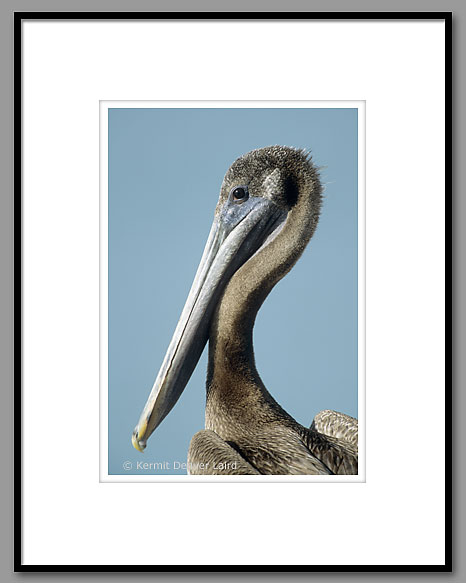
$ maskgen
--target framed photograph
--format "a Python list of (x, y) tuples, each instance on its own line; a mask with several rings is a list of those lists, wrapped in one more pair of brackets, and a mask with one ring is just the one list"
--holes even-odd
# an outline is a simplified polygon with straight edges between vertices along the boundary
[[(101, 101), (101, 453), (101, 480), (106, 481), (206, 481), (284, 480), (313, 481), (364, 481), (364, 103), (360, 102), (127, 102)], [(246, 293), (245, 284), (230, 292), (235, 299), (228, 310), (261, 309), (254, 326), (254, 348), (246, 350), (261, 374), (254, 386), (261, 396), (255, 415), (248, 422), (240, 403), (247, 397), (252, 408), (250, 388), (238, 378), (226, 397), (218, 396), (220, 403), (228, 400), (237, 385), (242, 393), (234, 399), (238, 412), (208, 412), (215, 395), (216, 380), (207, 383), (209, 396), (206, 402), (207, 349), (177, 406), (153, 432), (144, 457), (130, 438), (156, 376), (154, 359), (160, 367), (195, 273), (214, 214), (223, 177), (231, 162), (252, 150), (252, 160), (270, 159), (273, 168), (248, 169), (247, 178), (234, 178), (234, 185), (248, 183), (244, 198), (261, 200), (260, 192), (271, 171), (286, 172), (286, 163), (303, 158), (319, 177), (319, 196), (315, 211), (316, 227), (307, 253), (303, 254), (290, 276), (260, 306), (250, 300), (241, 307), (240, 296)], [(315, 457), (302, 450), (307, 457), (300, 462), (301, 439), (293, 461), (281, 459), (272, 443), (276, 428), (287, 432), (288, 420), (276, 419), (264, 453), (246, 453), (258, 443), (248, 435), (263, 434), (267, 395), (274, 413), (281, 412), (278, 403), (294, 418), (286, 444), (290, 449), (300, 426), (309, 428), (314, 418), (342, 443), (337, 443), (338, 460), (328, 458), (325, 467), (315, 468)], [(227, 448), (217, 459), (186, 459), (192, 436), (205, 427), (216, 426), (223, 439), (242, 443), (241, 458)], [(172, 355), (174, 367), (183, 350), (202, 352), (203, 331), (196, 326), (191, 346), (185, 332), (179, 336), (179, 353)], [(255, 282), (254, 291), (268, 281), (274, 259), (262, 254), (262, 244), (248, 255), (258, 254), (261, 264), (269, 265), (262, 281)], [(198, 301), (184, 326), (190, 326), (199, 310), (207, 323), (210, 309)], [(214, 263), (196, 294), (213, 287)], [(314, 226), (303, 226), (304, 232), (296, 239), (301, 251)], [(220, 254), (235, 245), (234, 233), (215, 253)], [(227, 289), (219, 291), (218, 305), (228, 306)], [(248, 209), (241, 200), (226, 203), (228, 209)], [(219, 333), (226, 326), (229, 343), (234, 325), (220, 322)], [(210, 342), (209, 361), (220, 358)], [(235, 286), (228, 266), (228, 280), (217, 285)], [(312, 151), (301, 149), (313, 135)], [(333, 438), (327, 445), (326, 456), (332, 456)], [(210, 440), (209, 434), (201, 433), (195, 440)], [(184, 389), (179, 379), (174, 385), (179, 394)], [(221, 432), (221, 423), (229, 425), (228, 433)], [(292, 208), (292, 214), (300, 213), (298, 202)], [(337, 351), (339, 367), (331, 366)], [(258, 267), (244, 277), (250, 281)], [(313, 188), (304, 189), (308, 201)], [(215, 152), (213, 163), (205, 152)], [(221, 368), (217, 374), (234, 375)], [(241, 325), (240, 336), (249, 333)], [(170, 398), (161, 393), (159, 402)], [(233, 369), (240, 367), (236, 356)], [(205, 147), (199, 149), (199, 135)]]
[[(18, 571), (207, 571), (451, 571), (451, 401), (449, 288), (451, 181), (451, 13), (382, 14), (169, 14), (165, 13), (43, 14), (15, 13), (15, 127), (17, 355), (15, 398), (16, 448), (15, 565)], [(425, 436), (435, 426), (435, 441)], [(241, 552), (231, 550), (240, 539)]]

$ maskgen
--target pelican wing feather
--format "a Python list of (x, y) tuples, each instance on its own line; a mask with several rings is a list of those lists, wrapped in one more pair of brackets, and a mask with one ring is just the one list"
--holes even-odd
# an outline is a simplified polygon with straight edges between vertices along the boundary
[(334, 438), (343, 445), (349, 445), (358, 452), (358, 420), (346, 414), (330, 410), (323, 410), (315, 416), (310, 429), (326, 436)]

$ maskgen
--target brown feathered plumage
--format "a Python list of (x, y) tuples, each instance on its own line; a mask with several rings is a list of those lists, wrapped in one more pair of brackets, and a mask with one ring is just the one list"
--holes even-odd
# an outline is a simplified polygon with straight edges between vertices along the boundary
[(256, 369), (252, 341), (252, 331), (257, 312), (271, 289), (295, 265), (315, 230), (320, 214), (322, 188), (317, 170), (308, 154), (301, 150), (280, 146), (273, 146), (250, 152), (237, 160), (227, 172), (223, 182), (216, 214), (220, 212), (235, 186), (247, 185), (251, 196), (268, 198), (287, 215), (283, 224), (231, 277), (218, 304), (209, 328), (209, 360), (207, 380), (206, 429), (193, 436), (188, 455), (190, 474), (259, 474), (279, 475), (294, 474), (358, 474), (357, 421), (343, 414), (326, 411), (318, 414), (310, 429), (301, 425), (282, 409), (266, 389)]

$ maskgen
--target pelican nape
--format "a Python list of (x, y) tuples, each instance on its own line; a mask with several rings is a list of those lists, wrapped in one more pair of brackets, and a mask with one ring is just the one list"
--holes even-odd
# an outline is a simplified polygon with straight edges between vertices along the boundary
[(205, 428), (193, 436), (188, 453), (189, 474), (227, 474), (232, 475), (277, 474), (357, 474), (358, 447), (357, 420), (336, 411), (323, 411), (316, 416), (310, 428), (302, 426), (283, 410), (266, 389), (256, 369), (253, 350), (252, 331), (258, 310), (273, 287), (296, 263), (313, 234), (319, 220), (322, 188), (317, 170), (307, 152), (289, 147), (273, 146), (252, 151), (236, 160), (227, 172), (223, 181), (213, 223), (199, 267), (177, 326), (158, 375), (133, 435), (133, 446), (143, 452), (149, 437), (170, 411), (182, 393), (208, 340), (209, 348)]

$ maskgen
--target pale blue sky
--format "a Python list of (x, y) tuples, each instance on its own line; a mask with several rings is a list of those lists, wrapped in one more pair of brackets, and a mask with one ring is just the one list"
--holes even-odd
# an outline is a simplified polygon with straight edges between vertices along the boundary
[[(186, 474), (185, 469), (173, 470), (175, 463), (185, 463), (191, 435), (204, 427), (205, 385), (207, 348), (175, 408), (151, 437), (144, 455), (132, 448), (131, 436), (160, 366), (185, 301), (208, 234), (224, 173), (237, 157), (255, 148), (277, 144), (311, 149), (316, 165), (323, 166), (321, 174), (325, 189), (321, 219), (314, 236), (300, 261), (269, 295), (258, 316), (254, 333), (255, 360), (263, 381), (276, 400), (303, 425), (309, 426), (315, 414), (322, 409), (333, 409), (357, 416), (357, 109), (128, 109), (116, 108), (109, 111), (109, 474)], [(137, 470), (137, 462), (166, 462), (167, 470)], [(123, 470), (123, 462), (132, 462), (133, 470)]]

